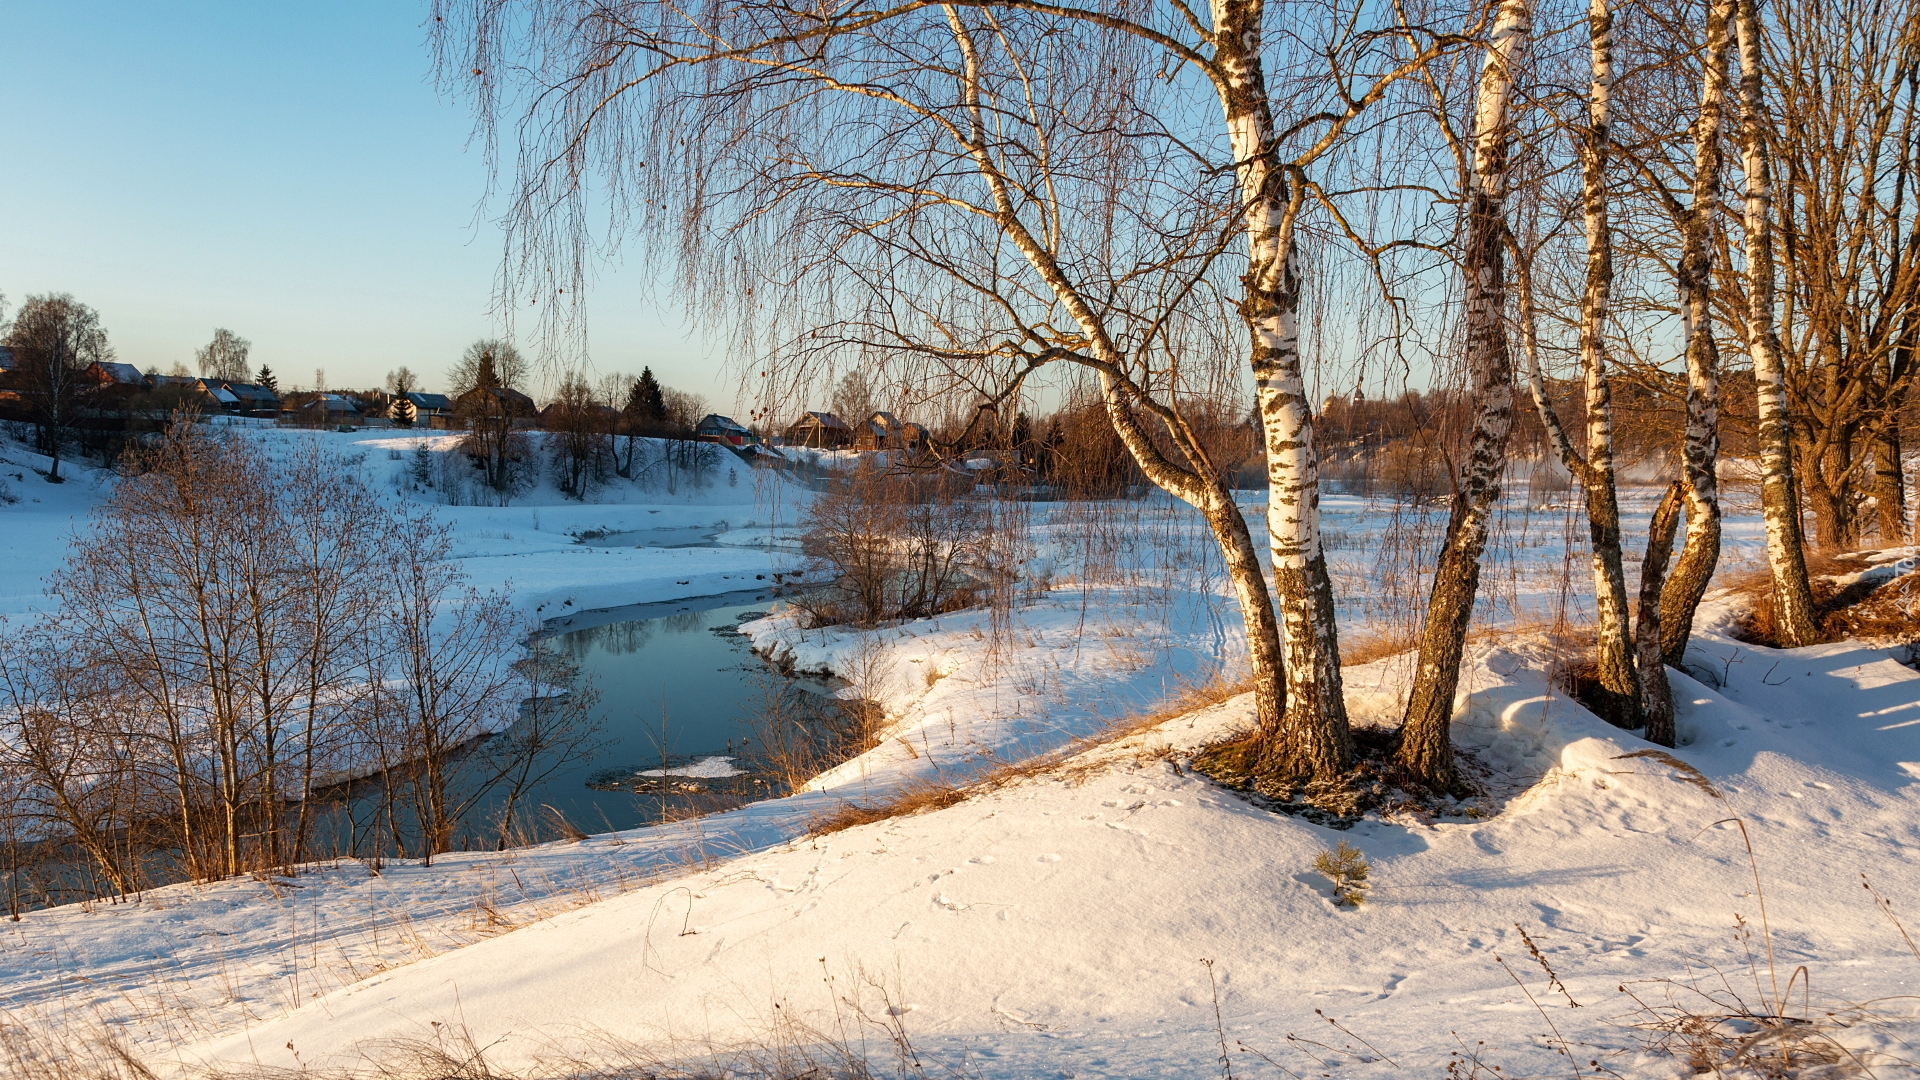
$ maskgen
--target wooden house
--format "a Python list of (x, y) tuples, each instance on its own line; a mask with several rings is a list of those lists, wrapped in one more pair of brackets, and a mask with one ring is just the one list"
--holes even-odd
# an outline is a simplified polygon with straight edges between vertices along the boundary
[(281, 409), (281, 401), (277, 393), (263, 385), (234, 382), (223, 382), (216, 384), (236, 400), (230, 408), (242, 415), (262, 417), (277, 416)]
[(926, 427), (916, 423), (901, 421), (890, 412), (878, 410), (861, 423), (855, 433), (853, 449), (867, 451), (896, 451), (910, 457), (917, 457), (926, 453), (930, 448), (930, 437)]
[(737, 448), (757, 445), (761, 443), (760, 437), (731, 418), (718, 414), (708, 414), (699, 421), (695, 428), (695, 436), (698, 440), (719, 443)]
[(854, 444), (854, 433), (850, 426), (831, 412), (817, 412), (809, 411), (785, 430), (783, 438), (786, 445), (819, 449), (845, 449)]
[(452, 401), (453, 411), (459, 416), (497, 416), (503, 413), (516, 421), (516, 426), (530, 426), (538, 416), (539, 410), (532, 398), (522, 392), (504, 387), (490, 387), (471, 390)]
[(358, 424), (362, 419), (362, 413), (353, 401), (344, 395), (336, 393), (320, 393), (295, 411), (303, 423), (319, 426)]

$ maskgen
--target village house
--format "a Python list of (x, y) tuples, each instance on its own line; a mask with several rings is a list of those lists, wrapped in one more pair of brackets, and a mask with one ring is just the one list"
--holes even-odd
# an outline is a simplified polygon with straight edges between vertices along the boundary
[(404, 395), (415, 407), (416, 413), (415, 424), (432, 428), (443, 429), (453, 427), (453, 402), (447, 395), (412, 391)]
[(851, 427), (833, 413), (809, 411), (786, 429), (783, 435), (785, 445), (818, 449), (845, 449), (854, 443), (854, 433)]
[(218, 382), (217, 386), (235, 399), (232, 410), (242, 415), (265, 417), (277, 416), (281, 409), (281, 400), (274, 391), (262, 385), (232, 382)]
[(762, 442), (759, 436), (729, 417), (718, 414), (708, 414), (699, 421), (694, 432), (697, 440), (719, 443), (737, 448), (758, 445)]
[(357, 424), (362, 420), (362, 413), (352, 400), (339, 393), (320, 393), (311, 400), (300, 406), (295, 412), (301, 423), (311, 426), (327, 426)]
[(859, 425), (852, 444), (854, 449), (865, 451), (897, 451), (909, 457), (917, 457), (927, 452), (931, 445), (928, 431), (923, 425), (902, 421), (887, 411), (877, 411)]
[(115, 362), (94, 362), (87, 367), (84, 374), (91, 381), (103, 387), (129, 387), (143, 390), (147, 388), (146, 378), (134, 365)]
[[(471, 390), (452, 401), (454, 414), (462, 417), (497, 415), (502, 412), (513, 419), (515, 427), (531, 427), (537, 422), (539, 410), (532, 398), (519, 391), (503, 387), (490, 387)], [(491, 403), (485, 399), (489, 396), (495, 400)]]

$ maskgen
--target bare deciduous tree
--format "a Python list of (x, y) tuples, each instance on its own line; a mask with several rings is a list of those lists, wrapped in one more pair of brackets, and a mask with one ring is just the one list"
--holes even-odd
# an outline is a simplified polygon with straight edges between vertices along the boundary
[[(976, 423), (1014, 414), (1022, 387), (1052, 365), (1089, 371), (1110, 427), (1148, 481), (1199, 511), (1216, 538), (1245, 621), (1261, 734), (1251, 751), (1274, 784), (1341, 778), (1354, 759), (1339, 687), (1336, 634), (1317, 525), (1317, 462), (1298, 346), (1300, 271), (1294, 235), (1302, 212), (1334, 203), (1306, 171), (1345, 140), (1351, 122), (1446, 42), (1375, 4), (1327, 4), (1284, 15), (1290, 57), (1321, 70), (1290, 96), (1297, 113), (1275, 122), (1263, 63), (1278, 52), (1263, 36), (1282, 13), (1257, 0), (1220, 0), (1202, 14), (1176, 4), (1133, 12), (1029, 0), (911, 3), (874, 13), (848, 8), (549, 0), (515, 9), (445, 0), (434, 11), (443, 72), (473, 92), (486, 133), (506, 114), (503, 78), (547, 89), (525, 120), (507, 258), (516, 286), (580, 288), (590, 247), (581, 225), (581, 177), (597, 172), (619, 211), (608, 243), (630, 228), (658, 231), (715, 318), (766, 344), (768, 385), (813, 385), (836, 366), (887, 365), (893, 382), (973, 409)], [(1191, 407), (1216, 404), (1250, 373), (1261, 399), (1273, 493), (1268, 509), (1283, 619), (1223, 469), (1196, 428)], [(1220, 109), (1219, 127), (1192, 122), (1195, 103)], [(1248, 337), (1240, 344), (1219, 331), (1235, 322)]]
[(1756, 0), (1737, 0), (1735, 11), (1736, 39), (1741, 71), (1739, 140), (1745, 185), (1742, 193), (1746, 267), (1745, 333), (1758, 397), (1762, 506), (1773, 591), (1774, 623), (1780, 644), (1791, 646), (1815, 644), (1819, 637), (1804, 552), (1804, 532), (1793, 459), (1793, 437), (1786, 378), (1775, 321), (1772, 168), (1765, 86), (1764, 46)]
[[(78, 853), (109, 890), (128, 891), (157, 876), (213, 877), (298, 863), (314, 854), (317, 797), (341, 776), (373, 772), (387, 778), (385, 810), (394, 844), (428, 855), (442, 851), (484, 798), (504, 793), (508, 817), (528, 786), (587, 744), (592, 693), (560, 665), (515, 665), (516, 646), (532, 629), (500, 595), (473, 590), (448, 552), (446, 530), (421, 511), (407, 512), (382, 502), (316, 442), (275, 461), (245, 439), (178, 418), (155, 444), (139, 451), (92, 515), (51, 587), (59, 613), (0, 636), (0, 771), (14, 797), (10, 819), (25, 817), (41, 835)], [(541, 704), (528, 715), (516, 714), (531, 688)], [(475, 740), (505, 731), (475, 751)]]
[(470, 431), (465, 443), (468, 454), (481, 466), (487, 485), (497, 491), (506, 491), (514, 485), (514, 464), (525, 455), (524, 440), (516, 433), (515, 420), (524, 414), (524, 397), (518, 389), (528, 375), (526, 361), (512, 343), (496, 339), (482, 339), (471, 344), (449, 374), (450, 387), (456, 398), (456, 408)]
[(62, 454), (74, 439), (77, 426), (96, 396), (97, 384), (87, 376), (87, 369), (96, 362), (111, 362), (115, 357), (96, 311), (67, 294), (28, 295), (8, 331), (4, 342), (14, 352), (23, 402), (37, 429), (40, 449), (52, 459), (47, 479), (58, 484)]
[(251, 370), (248, 363), (250, 342), (225, 328), (217, 328), (210, 342), (196, 351), (196, 359), (201, 376), (218, 381), (246, 383)]

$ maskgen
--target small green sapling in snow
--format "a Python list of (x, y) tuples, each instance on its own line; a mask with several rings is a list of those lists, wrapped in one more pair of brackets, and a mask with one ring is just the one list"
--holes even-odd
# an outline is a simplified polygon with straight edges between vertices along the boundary
[(1315, 858), (1314, 869), (1327, 878), (1332, 886), (1335, 902), (1341, 906), (1359, 907), (1363, 902), (1369, 885), (1368, 878), (1370, 867), (1361, 851), (1342, 840), (1336, 849), (1322, 852)]

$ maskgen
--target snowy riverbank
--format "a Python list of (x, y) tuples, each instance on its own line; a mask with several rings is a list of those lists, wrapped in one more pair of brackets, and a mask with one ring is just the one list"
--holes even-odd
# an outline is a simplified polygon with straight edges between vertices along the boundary
[[(1255, 1052), (1300, 1075), (1442, 1075), (1451, 1053), (1475, 1048), (1509, 1075), (1564, 1072), (1557, 1043), (1631, 1077), (1687, 1075), (1686, 1060), (1650, 1053), (1623, 984), (1651, 1002), (1686, 992), (1679, 981), (1715, 968), (1748, 1000), (1771, 984), (1747, 965), (1760, 910), (1737, 817), (1753, 837), (1779, 981), (1806, 964), (1814, 1002), (1876, 999), (1905, 1026), (1851, 1030), (1862, 1050), (1910, 1031), (1920, 966), (1859, 884), (1862, 873), (1913, 926), (1920, 913), (1920, 676), (1884, 651), (1844, 643), (1779, 653), (1724, 637), (1725, 607), (1704, 611), (1690, 663), (1708, 682), (1676, 677), (1683, 745), (1668, 759), (1567, 701), (1546, 679), (1553, 655), (1542, 634), (1511, 632), (1480, 640), (1463, 675), (1455, 735), (1487, 771), (1493, 811), (1483, 818), (1376, 817), (1343, 832), (1255, 808), (1182, 768), (1186, 751), (1249, 721), (1249, 703), (1232, 698), (1111, 743), (1101, 733), (1219, 675), (1238, 647), (1238, 621), (1205, 565), (1177, 566), (1194, 551), (1152, 541), (1136, 583), (1062, 580), (1004, 612), (968, 611), (869, 633), (803, 629), (780, 612), (744, 628), (763, 652), (851, 678), (887, 711), (885, 740), (795, 795), (688, 822), (512, 851), (313, 868), (294, 877), (174, 886), (125, 902), (34, 911), (0, 927), (0, 999), (11, 1023), (83, 1045), (86, 1032), (112, 1033), (163, 1069), (199, 1074), (213, 1062), (321, 1066), (457, 1029), (509, 1070), (557, 1055), (591, 1056), (622, 1040), (693, 1050), (767, 1037), (782, 1021), (834, 1032), (897, 1019), (929, 1061), (987, 1077), (1217, 1075), (1223, 1045), (1244, 1075), (1267, 1075)], [(696, 527), (724, 535), (786, 521), (717, 485), (697, 503), (449, 507), (464, 563), (481, 583), (510, 583), (530, 615), (718, 591), (704, 575), (780, 573), (783, 548), (594, 549), (579, 534)], [(951, 784), (1050, 751), (1059, 765), (947, 806), (815, 837), (808, 828), (840, 809), (918, 786)], [(1394, 722), (1406, 687), (1404, 656), (1347, 669), (1348, 702), (1359, 722)], [(0, 543), (54, 551), (33, 529), (85, 509), (80, 483), (0, 511)], [(1336, 906), (1313, 857), (1345, 839), (1372, 863), (1372, 899), (1357, 911)], [(1546, 528), (1511, 545), (1510, 594), (1550, 595), (1565, 543)], [(1528, 956), (1523, 927), (1581, 1006), (1573, 1009)], [(1149, 506), (1133, 535), (1172, 536), (1178, 521)], [(1339, 553), (1351, 578), (1378, 544), (1352, 540)], [(1330, 514), (1353, 534), (1374, 511), (1357, 504)], [(376, 482), (394, 461), (373, 443), (362, 463)], [(32, 591), (9, 579), (10, 609), (32, 608)]]

